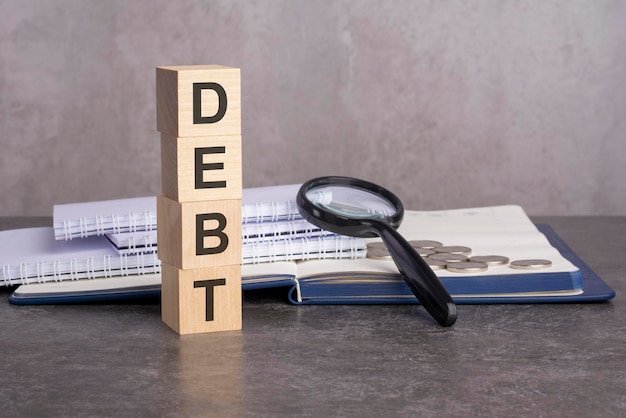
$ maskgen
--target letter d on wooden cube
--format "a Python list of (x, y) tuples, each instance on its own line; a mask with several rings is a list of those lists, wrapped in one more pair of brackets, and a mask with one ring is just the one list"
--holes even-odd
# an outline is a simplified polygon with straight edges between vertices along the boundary
[(194, 66), (169, 66), (157, 67), (156, 74), (157, 106), (157, 130), (171, 136), (182, 137), (222, 135), (241, 135), (241, 94), (240, 69), (215, 65), (196, 65)]

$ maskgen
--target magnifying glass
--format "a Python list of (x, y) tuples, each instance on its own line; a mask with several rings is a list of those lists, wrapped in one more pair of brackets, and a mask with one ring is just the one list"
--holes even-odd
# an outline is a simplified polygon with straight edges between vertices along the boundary
[(346, 177), (329, 176), (312, 179), (302, 185), (297, 196), (297, 205), (302, 216), (311, 223), (321, 228), (343, 235), (366, 238), (379, 236), (385, 244), (406, 283), (423, 306), (438, 323), (444, 326), (450, 326), (455, 323), (457, 315), (456, 305), (439, 279), (417, 252), (396, 230), (402, 221), (404, 209), (400, 199), (388, 190), (377, 185), (363, 180)]

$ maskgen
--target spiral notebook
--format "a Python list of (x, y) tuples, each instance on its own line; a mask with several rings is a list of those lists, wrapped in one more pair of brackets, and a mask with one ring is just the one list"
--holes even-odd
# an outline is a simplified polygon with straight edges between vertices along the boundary
[[(86, 279), (147, 274), (160, 272), (160, 262), (156, 252), (138, 252), (120, 253), (105, 236), (95, 236), (65, 241), (56, 241), (51, 227), (39, 227), (4, 231), (0, 231), (0, 285), (7, 286), (55, 281)], [(345, 258), (365, 258), (365, 239), (328, 235), (316, 237), (285, 240), (263, 241), (248, 243), (242, 247), (242, 264), (297, 260)]]
[[(131, 276), (160, 272), (160, 264), (157, 254), (155, 199), (150, 197), (134, 198), (54, 206), (54, 234), (51, 228), (8, 231), (0, 232), (0, 263), (3, 267), (0, 284), (10, 285), (121, 276)], [(339, 236), (315, 227), (300, 217), (295, 201), (299, 185), (285, 185), (244, 189), (242, 202), (243, 220), (242, 264), (313, 259), (346, 258), (365, 257), (365, 243), (364, 239)]]
[[(294, 219), (296, 220), (267, 221), (259, 223), (244, 223), (242, 226), (242, 244), (247, 245), (265, 241), (286, 240), (325, 237), (338, 235), (315, 226), (303, 219)], [(152, 252), (157, 251), (157, 233), (155, 229), (150, 231), (125, 232), (121, 233), (109, 233), (105, 234), (120, 254), (134, 253), (139, 252)]]
[[(155, 230), (157, 225), (156, 210), (156, 197), (151, 196), (101, 201), (61, 204), (54, 205), (53, 212), (53, 223), (55, 240), (67, 240), (102, 235)], [(300, 185), (295, 184), (242, 189), (242, 223), (250, 223), (271, 222), (285, 220), (292, 220), (301, 218), (295, 200)]]
[(109, 241), (103, 236), (94, 236), (72, 241), (56, 241), (51, 227), (40, 227), (0, 231), (0, 265), (3, 269), (0, 273), (0, 285), (8, 286), (51, 281), (74, 280), (156, 273), (160, 272), (160, 262), (155, 253), (143, 253), (120, 255)]
[[(546, 257), (554, 262), (550, 269), (533, 272), (521, 272), (503, 267), (482, 273), (462, 274), (440, 271), (436, 272), (457, 303), (524, 303), (601, 301), (613, 298), (616, 294), (547, 226), (536, 227), (518, 206), (504, 206), (446, 211), (421, 212), (409, 211), (399, 231), (408, 239), (437, 239), (448, 244), (465, 244), (482, 254), (497, 252), (510, 257)], [(367, 260), (319, 260), (250, 264), (242, 266), (242, 285), (244, 290), (285, 286), (290, 302), (297, 304), (417, 303), (391, 261)], [(119, 286), (104, 289), (99, 284), (109, 279), (79, 280), (70, 282), (20, 286), (11, 297), (11, 302), (20, 304), (41, 303), (57, 303), (125, 298), (131, 294), (156, 297), (160, 291), (156, 276), (151, 278), (154, 282), (147, 287), (145, 277), (131, 275), (119, 281)], [(140, 292), (132, 293), (139, 286)]]

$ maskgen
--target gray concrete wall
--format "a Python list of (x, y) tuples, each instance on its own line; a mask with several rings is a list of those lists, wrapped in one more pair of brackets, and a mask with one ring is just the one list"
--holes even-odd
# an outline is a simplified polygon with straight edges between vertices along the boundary
[(301, 182), (316, 175), (339, 174), (360, 177), (382, 184), (400, 194), (409, 209), (436, 209), (516, 203), (532, 214), (626, 214), (626, 1), (408, 1), (199, 1), (3, 0), (0, 4), (0, 215), (51, 215), (53, 204), (156, 194), (160, 192), (160, 147), (155, 118), (155, 67), (159, 65), (220, 64), (242, 68), (244, 187)]

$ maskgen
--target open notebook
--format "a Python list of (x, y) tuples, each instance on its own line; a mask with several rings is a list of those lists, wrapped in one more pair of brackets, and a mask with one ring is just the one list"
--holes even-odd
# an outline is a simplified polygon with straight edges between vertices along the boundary
[[(447, 245), (463, 245), (471, 247), (474, 255), (503, 255), (511, 259), (544, 258), (552, 261), (551, 268), (535, 271), (522, 271), (503, 266), (490, 268), (487, 272), (463, 274), (440, 270), (436, 272), (457, 303), (557, 302), (606, 300), (614, 297), (614, 292), (583, 263), (549, 227), (538, 229), (517, 205), (442, 211), (407, 211), (399, 230), (408, 240), (419, 239), (437, 240)], [(348, 260), (327, 259), (292, 262), (277, 262), (242, 265), (242, 283), (244, 290), (285, 286), (291, 302), (296, 304), (321, 303), (417, 303), (397, 271), (393, 261), (368, 259)], [(20, 286), (11, 297), (11, 303), (47, 303), (81, 301), (155, 295), (159, 292), (159, 276), (142, 274), (116, 278), (116, 286), (103, 285), (109, 279), (79, 280), (63, 283), (49, 283)]]

